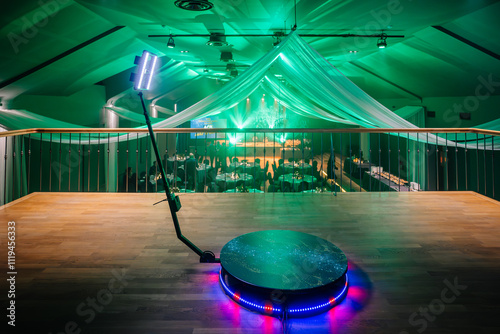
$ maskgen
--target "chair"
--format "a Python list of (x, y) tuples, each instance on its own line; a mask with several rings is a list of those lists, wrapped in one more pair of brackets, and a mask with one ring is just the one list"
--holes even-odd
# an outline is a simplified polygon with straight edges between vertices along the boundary
[(183, 184), (184, 184), (185, 180), (186, 180), (185, 169), (179, 167), (174, 174), (174, 177), (177, 177), (174, 179), (174, 183), (178, 182), (177, 178), (180, 178), (180, 183)]
[(305, 181), (301, 181), (303, 182), (300, 182), (298, 186), (298, 190), (301, 191), (309, 190), (309, 183)]
[(278, 192), (279, 188), (278, 184), (274, 182), (275, 181), (271, 178), (269, 181), (269, 185), (267, 191), (268, 192)]
[(290, 192), (292, 191), (292, 187), (291, 183), (287, 181), (283, 181), (282, 184), (282, 191), (285, 192)]
[(139, 192), (146, 192), (147, 183), (146, 178), (146, 173), (141, 171), (140, 176), (138, 183), (138, 188)]

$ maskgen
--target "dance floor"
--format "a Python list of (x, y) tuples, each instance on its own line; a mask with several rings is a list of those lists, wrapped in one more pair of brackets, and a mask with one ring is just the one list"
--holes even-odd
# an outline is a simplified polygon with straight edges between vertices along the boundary
[[(430, 192), (426, 193), (362, 193), (316, 194), (289, 193), (243, 194), (182, 194), (179, 218), (184, 234), (203, 250), (213, 250), (217, 255), (228, 241), (242, 234), (260, 230), (285, 229), (309, 233), (327, 239), (342, 249), (348, 259), (350, 287), (346, 299), (329, 312), (309, 318), (290, 320), (283, 325), (280, 320), (250, 312), (234, 303), (223, 294), (218, 282), (219, 264), (199, 264), (198, 257), (176, 238), (166, 201), (153, 207), (165, 194), (152, 193), (34, 193), (0, 208), (1, 234), (1, 263), (5, 278), (7, 273), (7, 225), (10, 220), (16, 222), (15, 277), (16, 332), (31, 333), (238, 334), (315, 333), (499, 333), (500, 327), (498, 320), (500, 292), (500, 203), (471, 192)], [(0, 282), (0, 294), (6, 323), (8, 282), (4, 278)]]

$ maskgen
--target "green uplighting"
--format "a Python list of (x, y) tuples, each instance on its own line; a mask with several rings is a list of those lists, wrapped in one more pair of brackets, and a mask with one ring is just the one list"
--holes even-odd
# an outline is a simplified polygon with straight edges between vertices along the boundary
[(229, 135), (229, 140), (230, 144), (231, 144), (235, 145), (237, 142), (237, 137), (236, 135), (232, 136), (234, 135)]

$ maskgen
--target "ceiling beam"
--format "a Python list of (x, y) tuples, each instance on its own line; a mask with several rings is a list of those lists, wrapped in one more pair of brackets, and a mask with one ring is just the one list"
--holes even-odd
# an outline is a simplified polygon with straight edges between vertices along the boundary
[(463, 37), (441, 26), (431, 26), (434, 28), (439, 31), (444, 33), (466, 44), (490, 56), (498, 60), (500, 60), (500, 55), (475, 43), (470, 40)]
[(0, 89), (12, 84), (36, 72), (65, 57), (70, 55), (75, 52), (103, 38), (125, 27), (126, 26), (117, 26), (112, 28), (74, 47), (46, 61), (22, 73), (4, 81), (0, 83)]
[(422, 103), (423, 99), (423, 98), (408, 90), (400, 86), (393, 82), (388, 80), (373, 72), (359, 65), (352, 62), (348, 64), (350, 64), (370, 74), (387, 83), (408, 94), (419, 99)]
[[(345, 38), (352, 37), (358, 37), (379, 38), (383, 37), (390, 38), (404, 38), (404, 35), (395, 35), (377, 34), (363, 35), (357, 34), (353, 34), (347, 33), (349, 34), (299, 34), (300, 37), (341, 37)], [(217, 36), (224, 37), (281, 37), (279, 38), (285, 37), (285, 35), (279, 34), (218, 34), (217, 32)], [(211, 37), (211, 34), (161, 34), (157, 35), (148, 35), (148, 37), (202, 37)]]

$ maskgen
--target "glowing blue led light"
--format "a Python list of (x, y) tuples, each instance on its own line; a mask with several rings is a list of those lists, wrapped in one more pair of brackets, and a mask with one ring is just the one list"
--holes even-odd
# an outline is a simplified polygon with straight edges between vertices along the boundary
[(281, 308), (277, 307), (272, 307), (272, 308), (256, 304), (252, 302), (246, 300), (240, 297), (236, 298), (236, 294), (229, 289), (225, 283), (222, 276), (222, 271), (220, 274), (220, 279), (219, 279), (226, 293), (230, 295), (233, 299), (237, 299), (237, 301), (247, 305), (252, 306), (260, 310), (267, 311), (277, 312), (279, 313), (281, 312)]
[(152, 75), (154, 71), (156, 64), (158, 56), (152, 55), (152, 64), (150, 69), (149, 78), (148, 82), (145, 89), (148, 90), (150, 89), (150, 87), (153, 75)]
[(346, 281), (342, 290), (335, 298), (331, 299), (327, 302), (319, 305), (306, 308), (296, 309), (290, 309), (289, 312), (291, 313), (295, 313), (306, 312), (331, 306), (333, 306), (336, 302), (338, 300), (343, 296), (347, 289), (348, 283), (348, 277), (346, 273)]
[(138, 79), (135, 83), (134, 89), (139, 90), (149, 90), (151, 83), (153, 74), (156, 64), (158, 57), (155, 55), (146, 51), (144, 51), (140, 60), (138, 69), (138, 73), (136, 75), (136, 79), (138, 74)]
[[(281, 308), (277, 307), (263, 306), (246, 300), (230, 290), (228, 286), (226, 285), (222, 276), (222, 269), (219, 275), (219, 280), (226, 294), (230, 295), (232, 299), (239, 303), (249, 306), (253, 307), (255, 309), (269, 312), (278, 313), (282, 312)], [(300, 313), (304, 313), (313, 311), (328, 307), (332, 307), (336, 302), (336, 301), (341, 299), (347, 291), (348, 283), (348, 277), (346, 273), (346, 281), (342, 290), (336, 297), (329, 299), (329, 301), (318, 305), (312, 305), (309, 307), (289, 309), (288, 312), (297, 314)]]

